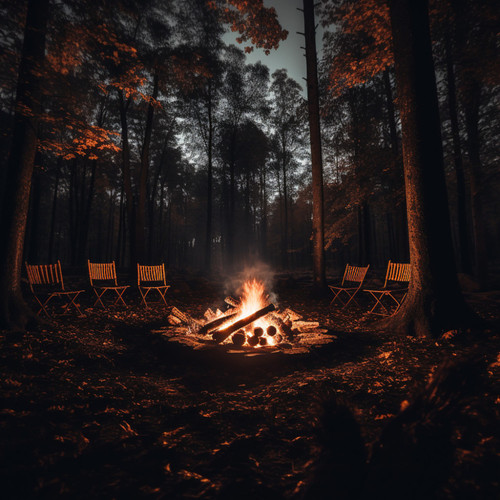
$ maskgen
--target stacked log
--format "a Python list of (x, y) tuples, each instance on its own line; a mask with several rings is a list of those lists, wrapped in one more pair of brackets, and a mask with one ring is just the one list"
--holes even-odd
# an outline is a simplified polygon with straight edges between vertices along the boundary
[(218, 343), (220, 343), (227, 339), (231, 334), (244, 327), (254, 322), (260, 318), (266, 315), (275, 310), (274, 304), (269, 304), (269, 305), (261, 309), (246, 317), (239, 320), (225, 328), (220, 330), (216, 330), (212, 335), (213, 339)]
[[(242, 349), (250, 347), (265, 347), (264, 351), (272, 352), (276, 349), (285, 354), (307, 353), (311, 347), (326, 344), (331, 342), (336, 338), (325, 334), (328, 330), (320, 328), (319, 322), (303, 320), (301, 315), (288, 308), (281, 311), (276, 309), (275, 304), (270, 304), (248, 316), (228, 325), (240, 312), (240, 301), (231, 297), (226, 297), (225, 301), (229, 306), (226, 311), (207, 309), (202, 320), (198, 320), (174, 307), (168, 320), (171, 327), (159, 331), (176, 341), (197, 349), (205, 349), (218, 344), (230, 342), (235, 348)], [(255, 325), (256, 321), (266, 316), (271, 324), (266, 329)], [(247, 352), (243, 350), (234, 352)]]

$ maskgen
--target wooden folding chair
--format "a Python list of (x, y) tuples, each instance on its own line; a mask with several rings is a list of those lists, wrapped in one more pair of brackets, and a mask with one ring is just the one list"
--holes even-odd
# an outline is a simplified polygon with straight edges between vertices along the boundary
[[(334, 296), (330, 304), (331, 306), (337, 299), (343, 304), (342, 308), (344, 308), (352, 301), (359, 305), (355, 298), (356, 295), (361, 288), (368, 270), (370, 266), (363, 267), (353, 266), (347, 264), (345, 270), (342, 281), (340, 286), (335, 286), (329, 285), (329, 287), (334, 295)], [(347, 295), (348, 299), (346, 303), (342, 295), (342, 294)]]
[(107, 309), (102, 300), (104, 294), (109, 291), (114, 291), (116, 294), (116, 298), (112, 305), (115, 305), (119, 302), (126, 306), (123, 295), (129, 285), (120, 286), (117, 284), (117, 280), (115, 262), (113, 261), (109, 263), (93, 263), (88, 260), (88, 267), (90, 283), (97, 298), (93, 306), (100, 304), (103, 308)]
[[(407, 263), (396, 263), (389, 261), (388, 263), (384, 285), (382, 289), (366, 289), (365, 292), (370, 293), (375, 300), (375, 303), (369, 312), (374, 314), (387, 315), (395, 314), (398, 310), (406, 297), (411, 274), (411, 264)], [(383, 301), (385, 297), (392, 300), (391, 304), (396, 304), (395, 310), (391, 312)], [(379, 311), (375, 311), (378, 307)]]
[(164, 264), (156, 265), (143, 265), (137, 264), (138, 288), (141, 295), (142, 301), (147, 308), (148, 306), (146, 299), (147, 295), (153, 290), (156, 290), (164, 304), (167, 305), (165, 295), (170, 285), (166, 285), (166, 276)]
[(37, 314), (43, 311), (49, 319), (51, 316), (47, 309), (48, 303), (55, 297), (64, 299), (67, 303), (63, 306), (65, 314), (73, 306), (81, 316), (83, 314), (76, 302), (77, 297), (85, 290), (65, 290), (60, 261), (54, 264), (42, 265), (31, 265), (26, 262), (25, 263), (30, 289), (40, 307)]

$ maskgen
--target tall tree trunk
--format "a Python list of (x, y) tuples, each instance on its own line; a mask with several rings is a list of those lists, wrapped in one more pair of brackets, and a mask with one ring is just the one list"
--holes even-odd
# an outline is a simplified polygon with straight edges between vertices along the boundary
[(50, 228), (49, 238), (48, 253), (48, 261), (53, 263), (54, 255), (54, 243), (56, 223), (57, 212), (58, 198), (58, 191), (61, 174), (62, 164), (62, 156), (58, 156), (57, 160), (56, 171), (56, 176), (53, 195), (51, 215)]
[(229, 185), (229, 209), (227, 213), (228, 225), (227, 239), (228, 261), (227, 267), (231, 273), (234, 269), (235, 247), (234, 243), (235, 239), (235, 219), (236, 197), (235, 163), (235, 148), (236, 138), (235, 136), (236, 132), (234, 132), (231, 142), (231, 160), (229, 166), (229, 172), (230, 176)]
[(475, 277), (481, 285), (484, 285), (488, 277), (488, 264), (487, 239), (482, 191), (484, 185), (482, 167), (480, 156), (479, 113), (481, 89), (479, 82), (475, 81), (467, 81), (468, 87), (467, 98), (464, 104), (467, 139), (467, 146), (470, 168), (470, 183), (475, 254)]
[(412, 272), (407, 299), (396, 315), (389, 320), (389, 324), (394, 330), (422, 337), (427, 336), (438, 337), (448, 330), (470, 324), (473, 316), (465, 302), (459, 287), (454, 259), (444, 169), (436, 84), (432, 56), (427, 1), (391, 0), (389, 4), (393, 38), (398, 100), (401, 118), (410, 250)]
[(147, 182), (150, 158), (149, 157), (151, 140), (153, 127), (154, 111), (159, 88), (159, 82), (158, 71), (156, 68), (153, 79), (153, 92), (150, 101), (148, 105), (145, 126), (144, 139), (141, 154), (141, 161), (139, 178), (138, 193), (135, 222), (135, 250), (136, 260), (131, 261), (131, 267), (135, 269), (136, 262), (143, 262), (145, 257), (145, 236), (147, 192)]
[(211, 271), (212, 249), (212, 228), (213, 196), (213, 161), (212, 157), (213, 149), (213, 114), (212, 91), (212, 82), (210, 78), (208, 82), (207, 105), (208, 128), (207, 147), (207, 203), (205, 247), (205, 271), (209, 274)]
[(387, 114), (389, 131), (391, 148), (393, 153), (394, 169), (395, 169), (397, 184), (391, 188), (395, 191), (401, 190), (403, 193), (401, 200), (402, 206), (399, 202), (401, 198), (397, 198), (396, 208), (393, 219), (395, 225), (394, 232), (397, 236), (396, 240), (397, 244), (390, 253), (390, 259), (394, 261), (406, 262), (408, 259), (408, 236), (406, 211), (403, 209), (405, 202), (403, 184), (404, 186), (403, 164), (399, 149), (396, 118), (391, 81), (389, 71), (385, 70), (383, 74), (383, 80), (387, 106)]
[(314, 0), (303, 0), (307, 75), (307, 91), (310, 134), (312, 171), (313, 211), (313, 285), (316, 293), (324, 293), (326, 289), (325, 257), (324, 250), (324, 213), (323, 190), (323, 176), (319, 106), (319, 96), (317, 70), (317, 60), (315, 34), (314, 5)]
[[(136, 211), (135, 206), (136, 201), (133, 190), (132, 185), (129, 138), (128, 135), (128, 128), (127, 111), (131, 101), (131, 97), (125, 100), (122, 90), (118, 91), (119, 99), (122, 146), (122, 164), (123, 186), (125, 197), (125, 207), (127, 215), (129, 234), (130, 262), (131, 270), (137, 261), (136, 249), (135, 218)], [(126, 257), (123, 251), (123, 259)]]
[(282, 154), (282, 163), (283, 185), (283, 225), (282, 248), (282, 254), (283, 258), (282, 262), (283, 268), (289, 270), (289, 256), (288, 252), (289, 248), (289, 222), (288, 199), (288, 194), (287, 175), (285, 151), (283, 149)]
[[(30, 206), (28, 214), (27, 227), (27, 233), (25, 241), (25, 254), (30, 263), (37, 263), (39, 254), (39, 240), (41, 203), (42, 187), (41, 183), (40, 172), (35, 168), (32, 178), (32, 183), (30, 201)], [(35, 162), (40, 161), (40, 155), (37, 153), (35, 157)]]
[(358, 206), (358, 233), (359, 243), (358, 260), (360, 265), (368, 265), (371, 261), (372, 248), (371, 227), (370, 212), (368, 203), (365, 201)]
[(466, 203), (466, 194), (465, 179), (460, 136), (459, 128), (457, 104), (455, 78), (454, 70), (451, 39), (449, 33), (445, 31), (445, 51), (447, 74), (448, 107), (449, 111), (452, 137), (454, 166), (456, 181), (457, 209), (457, 216), (459, 243), (460, 269), (464, 272), (469, 274), (472, 273), (472, 265), (469, 244), (469, 240), (467, 228)]
[(1, 216), (0, 228), (2, 236), (2, 242), (0, 246), (0, 328), (12, 329), (16, 328), (24, 329), (33, 315), (23, 300), (21, 288), (21, 274), (24, 242), (32, 176), (37, 145), (38, 122), (41, 109), (41, 81), (45, 56), (45, 43), (49, 4), (49, 0), (28, 0), (27, 11), (16, 95), (16, 107), (12, 143), (7, 165), (6, 186)]
[(267, 201), (266, 178), (266, 172), (265, 168), (261, 169), (260, 176), (261, 207), (262, 212), (261, 215), (261, 256), (264, 261), (267, 261), (268, 254), (267, 249)]
[(94, 160), (91, 160), (91, 169), (88, 190), (85, 189), (86, 167), (84, 169), (82, 177), (80, 204), (81, 213), (79, 217), (78, 232), (78, 243), (76, 251), (76, 264), (80, 265), (84, 264), (87, 259), (88, 236), (89, 232), (92, 207), (94, 197), (96, 172), (98, 163), (98, 159)]

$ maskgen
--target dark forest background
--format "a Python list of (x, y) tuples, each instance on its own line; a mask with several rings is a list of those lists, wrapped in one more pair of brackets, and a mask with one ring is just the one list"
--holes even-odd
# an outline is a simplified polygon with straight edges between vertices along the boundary
[[(223, 43), (224, 21), (205, 0), (127, 2), (66, 2), (50, 4), (46, 65), (44, 69), (42, 110), (25, 245), (26, 260), (32, 264), (61, 260), (64, 265), (82, 267), (88, 258), (95, 261), (116, 261), (121, 268), (134, 268), (136, 263), (166, 263), (166, 267), (208, 272), (230, 271), (258, 259), (278, 270), (310, 270), (312, 266), (312, 195), (307, 105), (301, 85), (281, 69), (271, 74), (264, 64), (247, 65), (242, 47), (228, 46)], [(384, 268), (388, 260), (409, 261), (401, 141), (394, 77), (387, 52), (389, 30), (381, 3), (374, 0), (358, 10), (348, 2), (322, 1), (319, 12), (325, 31), (323, 58), (320, 65), (327, 271), (338, 270), (347, 262)], [(484, 281), (500, 260), (500, 205), (499, 120), (498, 9), (493, 1), (436, 1), (431, 6), (431, 25), (453, 236), (459, 270)], [(4, 196), (6, 166), (11, 140), (17, 77), (24, 28), (24, 2), (1, 1), (1, 8), (0, 196)]]

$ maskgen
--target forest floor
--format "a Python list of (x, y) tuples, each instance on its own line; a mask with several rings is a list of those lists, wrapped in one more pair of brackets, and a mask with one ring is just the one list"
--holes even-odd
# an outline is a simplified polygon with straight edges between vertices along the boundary
[(329, 306), (328, 299), (314, 300), (309, 296), (307, 282), (283, 280), (276, 286), (280, 307), (288, 307), (327, 328), (335, 341), (302, 355), (232, 356), (220, 350), (199, 351), (167, 341), (157, 329), (165, 326), (171, 305), (200, 318), (208, 307), (222, 307), (225, 294), (220, 286), (204, 281), (176, 283), (168, 293), (170, 307), (143, 309), (130, 293), (128, 306), (105, 311), (87, 308), (84, 316), (59, 316), (36, 332), (0, 334), (0, 388), (3, 401), (0, 411), (0, 475), (3, 498), (281, 498), (302, 498), (307, 490), (322, 443), (318, 441), (318, 423), (323, 399), (332, 397), (349, 408), (357, 422), (369, 457), (383, 430), (426, 384), (431, 373), (447, 358), (483, 358), (486, 362), (485, 381), (477, 390), (483, 425), (472, 442), (455, 435), (452, 470), (435, 498), (499, 498), (498, 463), (500, 437), (486, 421), (497, 421), (500, 413), (500, 291), (468, 294), (471, 305), (492, 325), (481, 335), (464, 334), (438, 340), (397, 338), (389, 332), (375, 332), (372, 319), (355, 308), (345, 313)]

